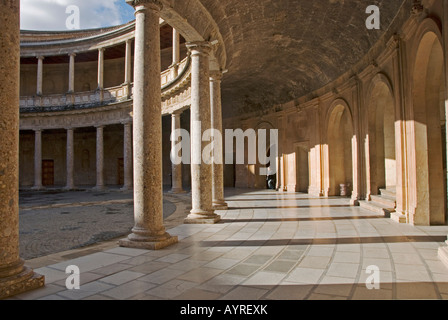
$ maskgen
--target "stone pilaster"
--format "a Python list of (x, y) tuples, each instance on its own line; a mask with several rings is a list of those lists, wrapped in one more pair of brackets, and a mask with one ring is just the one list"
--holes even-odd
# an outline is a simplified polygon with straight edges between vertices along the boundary
[[(213, 179), (212, 190), (213, 208), (216, 210), (227, 210), (228, 206), (224, 199), (224, 188), (223, 165), (223, 143), (222, 138), (223, 134), (222, 123), (222, 113), (221, 90), (221, 86), (222, 72), (212, 72), (210, 75), (210, 85), (211, 107), (211, 128), (221, 133), (221, 135), (213, 139), (214, 158), (212, 164), (212, 173)], [(218, 138), (222, 139), (216, 143)]]
[(67, 190), (72, 190), (75, 188), (74, 185), (74, 129), (72, 128), (68, 128), (67, 131), (66, 153), (66, 185), (64, 189)]
[(134, 163), (134, 214), (135, 224), (130, 235), (126, 238), (119, 241), (120, 246), (156, 250), (175, 243), (179, 240), (167, 233), (163, 224), (162, 146), (161, 92), (160, 78), (161, 68), (160, 45), (160, 28), (159, 24), (160, 12), (162, 6), (158, 1), (148, 0), (130, 1), (126, 2), (134, 6), (136, 19), (135, 40), (134, 96), (133, 117)]
[(214, 213), (212, 202), (212, 167), (210, 160), (207, 164), (202, 158), (202, 152), (208, 143), (202, 140), (203, 132), (211, 128), (210, 99), (209, 62), (209, 56), (211, 48), (209, 42), (189, 42), (186, 47), (190, 50), (192, 60), (191, 75), (191, 167), (192, 209), (184, 223), (215, 223), (220, 220), (220, 216)]
[(19, 172), (18, 168), (19, 158), (19, 110), (20, 46), (19, 1), (0, 1), (0, 111), (1, 115), (0, 126), (0, 135), (1, 139), (0, 148), (0, 300), (29, 290), (44, 286), (44, 277), (34, 273), (32, 269), (24, 266), (24, 262), (19, 256), (19, 205), (18, 201), (19, 195)]
[(132, 170), (132, 131), (131, 122), (123, 122), (124, 128), (123, 148), (124, 168), (124, 184), (121, 190), (123, 191), (132, 190), (132, 179), (133, 175)]
[[(172, 163), (172, 190), (171, 188), (170, 192), (176, 194), (182, 193), (186, 193), (183, 189), (182, 182), (182, 163), (178, 164)], [(179, 113), (173, 113), (171, 116), (172, 124), (171, 126), (172, 134), (177, 131), (175, 130), (181, 129), (180, 121), (181, 119), (180, 118), (181, 114)], [(174, 150), (176, 144), (179, 138), (179, 137), (175, 136), (177, 137), (171, 141), (171, 149)]]
[(34, 165), (34, 184), (33, 189), (35, 190), (39, 190), (43, 189), (42, 182), (42, 130), (38, 129), (39, 130), (35, 130), (35, 134)]
[(96, 129), (96, 185), (94, 189), (100, 191), (100, 190), (104, 190), (105, 186), (104, 185), (104, 126), (97, 126)]

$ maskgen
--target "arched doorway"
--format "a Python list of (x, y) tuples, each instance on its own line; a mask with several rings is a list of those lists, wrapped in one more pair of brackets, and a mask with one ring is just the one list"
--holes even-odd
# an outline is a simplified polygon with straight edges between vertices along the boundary
[(352, 146), (352, 140), (354, 137), (354, 133), (351, 114), (346, 102), (336, 103), (332, 109), (327, 122), (327, 140), (326, 165), (327, 169), (326, 176), (326, 196), (333, 196), (341, 195), (341, 185), (345, 185), (345, 195), (351, 195), (353, 184), (353, 169)]
[(411, 210), (410, 223), (417, 225), (435, 225), (446, 224), (446, 144), (445, 140), (446, 134), (445, 123), (446, 119), (444, 101), (445, 99), (443, 69), (444, 71), (443, 49), (438, 37), (434, 32), (426, 32), (420, 41), (415, 59), (413, 74), (412, 96), (413, 102), (413, 115), (415, 135), (415, 183), (413, 205), (415, 210)]

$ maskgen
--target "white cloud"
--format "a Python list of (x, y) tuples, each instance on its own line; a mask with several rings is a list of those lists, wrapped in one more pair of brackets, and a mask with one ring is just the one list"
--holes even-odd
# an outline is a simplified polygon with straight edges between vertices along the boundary
[(67, 30), (66, 21), (70, 14), (66, 12), (66, 8), (71, 5), (76, 5), (79, 9), (80, 28), (83, 29), (97, 28), (125, 23), (132, 19), (132, 14), (133, 9), (122, 0), (20, 0), (21, 6), (21, 29), (26, 30)]

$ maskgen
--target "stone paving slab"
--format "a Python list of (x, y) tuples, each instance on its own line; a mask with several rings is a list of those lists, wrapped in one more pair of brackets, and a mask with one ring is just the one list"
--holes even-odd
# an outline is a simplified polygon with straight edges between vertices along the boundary
[[(120, 248), (114, 243), (101, 244), (86, 255), (77, 255), (76, 251), (48, 258), (47, 262), (38, 269), (47, 275), (46, 287), (37, 291), (17, 296), (12, 299), (129, 299), (164, 300), (193, 299), (250, 300), (347, 299), (448, 299), (448, 270), (438, 258), (438, 247), (445, 245), (448, 227), (415, 227), (396, 223), (388, 218), (380, 217), (359, 207), (349, 207), (347, 198), (314, 198), (304, 194), (281, 194), (270, 191), (226, 190), (226, 200), (232, 209), (217, 212), (224, 218), (221, 223), (214, 225), (185, 225), (181, 223), (181, 212), (174, 220), (168, 230), (172, 235), (179, 236), (179, 243), (159, 251), (151, 251)], [(71, 292), (65, 288), (63, 268), (70, 264), (79, 264), (84, 281), (80, 291)], [(369, 290), (366, 284), (370, 274), (366, 271), (372, 266), (378, 267), (380, 284), (379, 290)], [(296, 206), (299, 213), (295, 216), (288, 210)], [(287, 200), (289, 209), (283, 208)]]

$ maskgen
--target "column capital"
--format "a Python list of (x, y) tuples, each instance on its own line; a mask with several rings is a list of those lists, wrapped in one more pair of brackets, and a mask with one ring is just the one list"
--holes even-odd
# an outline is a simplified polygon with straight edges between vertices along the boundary
[(195, 41), (193, 42), (188, 42), (187, 41), (186, 46), (191, 54), (192, 55), (209, 55), (210, 52), (212, 47), (210, 42), (206, 41)]
[(68, 53), (68, 56), (71, 57), (75, 57), (76, 55), (76, 53), (75, 52), (72, 52)]
[(170, 113), (172, 117), (180, 117), (183, 112), (181, 111), (175, 111), (171, 113)]
[(104, 129), (105, 125), (95, 125), (94, 127), (97, 129)]
[(104, 47), (99, 47), (98, 50), (99, 52), (103, 52), (107, 49)]
[(137, 7), (140, 6), (149, 6), (151, 9), (160, 11), (163, 7), (163, 5), (160, 1), (156, 0), (126, 0), (126, 3), (130, 5), (136, 9), (137, 11)]
[(45, 57), (41, 55), (37, 55), (36, 58), (39, 60), (44, 60), (45, 58)]
[(209, 77), (210, 75), (210, 80), (213, 81), (221, 81), (223, 76), (223, 72), (219, 70), (210, 70)]

